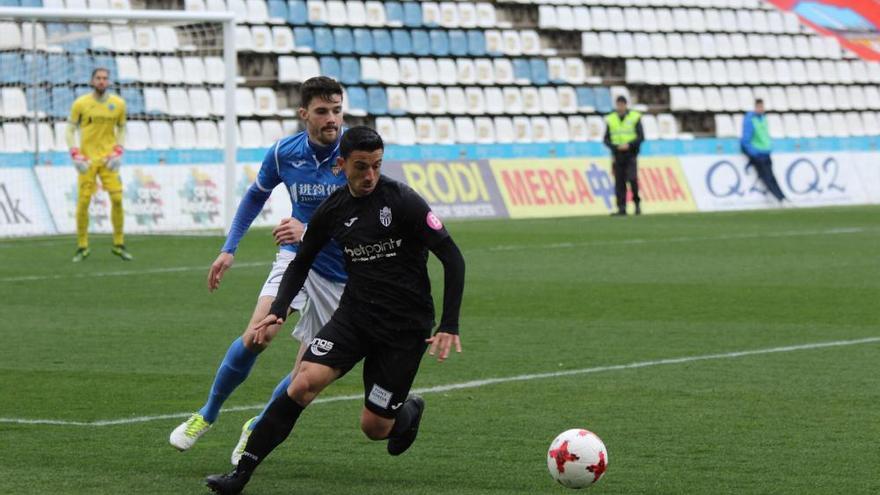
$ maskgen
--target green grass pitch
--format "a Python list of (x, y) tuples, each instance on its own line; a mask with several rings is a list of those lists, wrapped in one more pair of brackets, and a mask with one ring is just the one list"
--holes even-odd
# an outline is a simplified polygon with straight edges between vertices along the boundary
[[(402, 458), (392, 458), (358, 431), (359, 400), (315, 404), (305, 412), (291, 437), (260, 467), (246, 494), (567, 494), (547, 476), (546, 449), (555, 435), (571, 427), (587, 427), (603, 438), (609, 450), (609, 469), (593, 494), (880, 494), (880, 341), (700, 360), (508, 382), (426, 394), (427, 408), (418, 442)], [(450, 222), (449, 227), (469, 262), (462, 322), (464, 353), (441, 365), (425, 358), (416, 387), (798, 345), (880, 338), (880, 206), (730, 213), (513, 221)], [(215, 370), (229, 343), (243, 330), (275, 252), (268, 230), (250, 231), (218, 293), (207, 293), (205, 275), (223, 240), (217, 236), (129, 236), (127, 243), (137, 260), (126, 264), (111, 255), (109, 237), (93, 236), (91, 258), (76, 266), (69, 261), (76, 245), (71, 237), (0, 241), (0, 454), (0, 494), (203, 494), (202, 477), (229, 469), (229, 455), (242, 424), (256, 409), (227, 412), (191, 452), (178, 453), (166, 443), (169, 432), (183, 417), (154, 418), (192, 411), (203, 403)], [(248, 381), (226, 403), (232, 409), (263, 404), (294, 358), (297, 344), (283, 333), (258, 361)], [(326, 391), (324, 397), (358, 394), (362, 389), (359, 368)], [(442, 294), (439, 264), (432, 259), (435, 298)], [(22, 424), (23, 419), (60, 420), (79, 424)], [(93, 421), (119, 419), (130, 422), (100, 426)]]

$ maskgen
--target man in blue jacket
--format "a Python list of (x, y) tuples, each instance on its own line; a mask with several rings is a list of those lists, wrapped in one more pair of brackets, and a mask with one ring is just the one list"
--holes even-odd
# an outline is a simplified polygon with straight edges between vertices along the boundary
[(743, 128), (741, 140), (741, 147), (743, 152), (749, 159), (748, 166), (754, 167), (759, 177), (764, 183), (771, 194), (781, 203), (786, 199), (773, 173), (771, 156), (772, 142), (764, 109), (764, 103), (762, 99), (755, 99), (755, 110), (746, 114), (743, 121)]

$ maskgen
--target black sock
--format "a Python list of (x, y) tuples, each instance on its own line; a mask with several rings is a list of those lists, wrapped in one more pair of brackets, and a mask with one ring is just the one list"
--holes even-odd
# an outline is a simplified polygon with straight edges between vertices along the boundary
[(395, 419), (395, 422), (389, 434), (389, 438), (400, 436), (410, 428), (418, 412), (418, 408), (414, 402), (408, 399), (400, 409)]
[(251, 434), (237, 468), (240, 473), (252, 473), (264, 458), (287, 438), (304, 408), (284, 393), (273, 400)]

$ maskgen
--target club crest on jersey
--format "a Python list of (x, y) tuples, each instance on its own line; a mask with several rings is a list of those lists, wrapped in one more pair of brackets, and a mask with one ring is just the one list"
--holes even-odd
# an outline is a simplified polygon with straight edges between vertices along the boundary
[(381, 209), (379, 213), (379, 217), (381, 224), (385, 227), (389, 227), (392, 221), (392, 213), (389, 207), (386, 206)]
[(108, 105), (108, 109), (111, 111), (115, 109), (115, 104), (111, 103)]

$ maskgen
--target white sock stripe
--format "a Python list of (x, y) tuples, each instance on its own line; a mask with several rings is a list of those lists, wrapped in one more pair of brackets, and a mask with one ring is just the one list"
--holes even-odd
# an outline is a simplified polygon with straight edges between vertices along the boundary
[[(751, 356), (819, 349), (835, 347), (880, 343), (880, 337), (869, 337), (858, 339), (812, 343), (732, 352), (644, 361), (618, 365), (611, 365), (580, 369), (492, 378), (416, 389), (412, 392), (423, 394), (443, 392), (482, 387), (497, 384), (522, 381), (528, 381), (577, 375), (645, 368), (649, 367), (711, 360), (732, 359)], [(45, 419), (0, 418), (0, 424), (50, 425), (95, 427), (120, 425), (190, 417), (192, 412), (167, 414), (92, 421), (76, 421)], [(325, 403), (358, 400), (363, 399), (363, 394), (335, 396), (317, 399), (314, 403)], [(262, 410), (265, 405), (237, 406), (223, 409), (222, 412), (232, 412)]]

